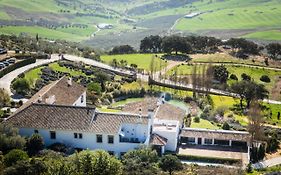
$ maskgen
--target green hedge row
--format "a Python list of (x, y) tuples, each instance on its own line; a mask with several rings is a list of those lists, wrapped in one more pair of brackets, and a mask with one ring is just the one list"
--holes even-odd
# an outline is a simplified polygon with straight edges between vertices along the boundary
[(193, 161), (204, 162), (210, 163), (227, 164), (231, 165), (236, 164), (241, 164), (241, 160), (237, 159), (225, 158), (207, 157), (199, 156), (185, 155), (177, 154), (176, 156), (181, 160)]
[(0, 78), (1, 78), (7, 74), (15, 70), (16, 69), (21, 68), (19, 67), (23, 67), (25, 66), (36, 62), (36, 58), (29, 58), (24, 60), (11, 65), (5, 68), (1, 71), (0, 72)]

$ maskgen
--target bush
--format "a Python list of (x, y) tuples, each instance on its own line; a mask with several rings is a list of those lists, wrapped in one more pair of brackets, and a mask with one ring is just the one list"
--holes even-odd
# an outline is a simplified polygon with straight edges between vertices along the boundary
[(67, 147), (62, 143), (57, 143), (59, 142), (55, 143), (49, 146), (48, 149), (50, 149), (54, 151), (59, 152), (66, 153), (67, 151)]
[(181, 160), (185, 160), (196, 161), (212, 163), (227, 164), (231, 164), (229, 165), (234, 164), (241, 163), (241, 160), (239, 159), (222, 158), (210, 157), (196, 156), (188, 155), (184, 155), (178, 154), (177, 157)]
[(241, 75), (241, 78), (246, 81), (251, 81), (251, 77), (248, 75), (244, 73)]
[(238, 80), (237, 76), (235, 74), (231, 74), (230, 77), (230, 79), (234, 80)]
[(27, 160), (29, 157), (25, 151), (17, 149), (13, 149), (15, 150), (12, 150), (7, 154), (4, 156), (4, 164), (7, 166), (11, 166), (17, 162), (18, 161), (23, 160)]
[(222, 127), (223, 130), (230, 130), (230, 127), (228, 123), (226, 122), (225, 121)]
[(269, 77), (267, 75), (263, 75), (260, 77), (260, 81), (262, 81), (268, 83), (271, 81)]
[(20, 78), (18, 79), (12, 83), (12, 87), (16, 92), (17, 94), (24, 95), (28, 94), (29, 90), (30, 90), (30, 86), (27, 80), (23, 78)]
[(40, 135), (36, 134), (34, 134), (31, 136), (32, 137), (28, 139), (26, 144), (26, 148), (28, 152), (29, 155), (34, 155), (38, 153), (38, 152), (44, 148), (44, 143), (43, 139)]
[[(200, 118), (205, 119), (209, 118), (208, 117), (208, 114), (206, 113), (201, 113), (200, 116)], [(198, 123), (199, 123), (199, 122), (198, 121)]]
[(199, 123), (200, 122), (200, 118), (199, 117), (195, 117), (194, 120), (195, 123)]

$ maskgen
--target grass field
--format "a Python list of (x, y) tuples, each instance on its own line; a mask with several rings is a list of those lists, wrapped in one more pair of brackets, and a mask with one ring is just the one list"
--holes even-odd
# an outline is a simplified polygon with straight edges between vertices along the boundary
[(243, 1), (230, 0), (226, 1), (219, 1), (211, 3), (211, 4), (207, 1), (199, 2), (198, 4), (194, 3), (194, 4), (198, 12), (204, 12), (200, 15), (191, 19), (183, 19), (177, 24), (176, 28), (180, 30), (188, 30), (192, 31), (205, 30), (210, 30), (233, 29), (254, 29), (256, 28), (279, 27), (281, 23), (280, 19), (281, 15), (281, 5), (278, 0), (264, 1), (259, 0), (255, 1), (253, 0)]
[(25, 33), (33, 37), (35, 37), (37, 33), (40, 37), (50, 39), (59, 39), (77, 42), (89, 38), (92, 33), (96, 30), (93, 26), (93, 28), (79, 29), (81, 28), (70, 28), (64, 29), (60, 28), (57, 30), (49, 29), (41, 27), (31, 26), (22, 26), (18, 27), (14, 26), (10, 26), (6, 27), (1, 27), (0, 29), (0, 33), (3, 34), (12, 35), (10, 34), (18, 35), (22, 33)]
[[(137, 64), (138, 66), (138, 68), (145, 69), (143, 70), (149, 71), (150, 69), (151, 62), (154, 56), (153, 54), (126, 54), (122, 55), (102, 55), (101, 57), (102, 61), (106, 62), (108, 65), (114, 59), (115, 59), (119, 62), (122, 60), (126, 60), (128, 64), (128, 65), (133, 64)], [(160, 70), (160, 63), (162, 68), (162, 69), (167, 65), (165, 62), (158, 57), (153, 61), (155, 61), (154, 64), (156, 68), (156, 70)]]
[(198, 123), (194, 122), (194, 118), (191, 119), (191, 123), (190, 127), (193, 128), (198, 128), (213, 129), (218, 129), (220, 128), (214, 125), (209, 121), (208, 120), (200, 119), (200, 122)]
[(266, 31), (256, 32), (248, 34), (243, 36), (245, 38), (258, 39), (273, 40), (271, 41), (277, 40), (275, 41), (280, 40), (281, 40), (281, 31), (279, 30), (268, 30)]

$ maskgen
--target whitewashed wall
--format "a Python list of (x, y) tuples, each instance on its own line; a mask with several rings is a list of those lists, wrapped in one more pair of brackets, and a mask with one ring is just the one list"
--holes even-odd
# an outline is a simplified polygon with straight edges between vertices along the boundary
[[(75, 131), (56, 131), (56, 139), (50, 139), (50, 132), (51, 130), (42, 129), (38, 129), (39, 133), (43, 138), (46, 146), (48, 146), (54, 143), (59, 142), (71, 147), (85, 149), (89, 149), (93, 150), (98, 149), (102, 149), (108, 151), (114, 151), (115, 155), (119, 156), (121, 154), (120, 153), (135, 149), (142, 145), (143, 144), (135, 143), (120, 143), (119, 140), (119, 136), (118, 134), (114, 135), (114, 143), (109, 145), (108, 140), (108, 135), (112, 135), (110, 134), (101, 134), (103, 137), (103, 143), (97, 143), (96, 140), (96, 135), (100, 133), (98, 133), (78, 132), (75, 133), (80, 133), (84, 134), (82, 139), (74, 138), (74, 135)], [(30, 136), (34, 133), (34, 129), (30, 128), (23, 128), (19, 130), (20, 135), (25, 136)]]
[[(86, 90), (76, 101), (73, 105), (74, 106), (79, 106), (86, 107)], [(83, 98), (83, 102), (82, 103), (81, 98)]]

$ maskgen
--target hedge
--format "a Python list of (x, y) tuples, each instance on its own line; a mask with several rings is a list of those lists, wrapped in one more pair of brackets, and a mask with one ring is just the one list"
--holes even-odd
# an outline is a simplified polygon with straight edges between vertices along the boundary
[(21, 67), (24, 67), (25, 66), (36, 62), (36, 58), (29, 58), (11, 65), (7, 67), (1, 71), (0, 72), (0, 78), (1, 78), (7, 74)]
[(177, 154), (176, 156), (181, 160), (197, 161), (200, 162), (215, 163), (224, 164), (228, 164), (230, 165), (239, 163), (240, 165), (241, 161), (242, 160), (237, 159), (225, 158), (211, 157), (197, 156), (187, 155)]

